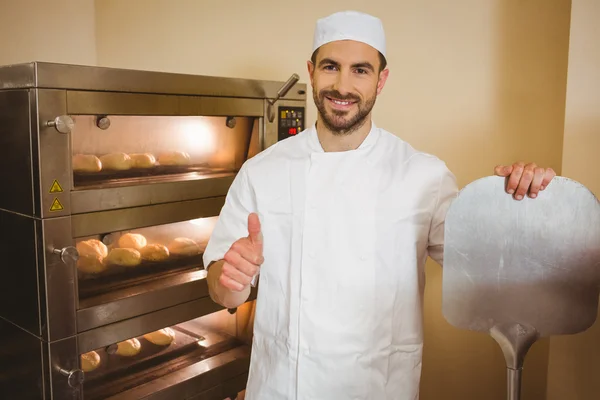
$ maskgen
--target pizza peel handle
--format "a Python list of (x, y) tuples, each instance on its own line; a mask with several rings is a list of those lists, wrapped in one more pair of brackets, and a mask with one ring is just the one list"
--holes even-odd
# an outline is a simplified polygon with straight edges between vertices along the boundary
[(579, 333), (589, 328), (596, 321), (600, 279), (600, 202), (587, 188), (575, 181), (562, 177), (555, 177), (548, 187), (534, 199), (515, 200), (505, 192), (505, 178), (493, 176), (480, 179), (466, 186), (450, 206), (445, 223), (445, 237), (442, 310), (447, 322), (458, 328), (487, 333), (495, 339), (504, 353), (508, 375), (508, 400), (520, 399), (520, 381), (523, 362), (529, 348), (541, 337)]

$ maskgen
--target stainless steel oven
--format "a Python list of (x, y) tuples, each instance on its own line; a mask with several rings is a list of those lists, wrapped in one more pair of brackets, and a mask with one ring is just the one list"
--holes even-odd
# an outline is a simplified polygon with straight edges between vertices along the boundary
[(250, 354), (249, 305), (240, 310), (224, 310), (209, 298), (201, 256), (235, 174), (246, 160), (276, 142), (305, 128), (306, 84), (299, 84), (296, 74), (286, 82), (250, 80), (43, 63), (30, 63), (0, 67), (0, 252), (3, 256), (0, 301), (0, 397), (26, 399), (222, 399), (244, 389)]

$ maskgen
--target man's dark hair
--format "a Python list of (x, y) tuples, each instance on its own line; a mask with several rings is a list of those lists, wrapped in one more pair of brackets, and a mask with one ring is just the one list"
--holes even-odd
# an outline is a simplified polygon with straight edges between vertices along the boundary
[[(386, 67), (387, 65), (387, 61), (386, 59), (381, 52), (378, 52), (380, 63), (380, 65), (379, 72), (383, 71)], [(317, 55), (319, 49), (316, 49), (313, 53), (311, 57), (311, 62), (316, 65), (316, 61)]]

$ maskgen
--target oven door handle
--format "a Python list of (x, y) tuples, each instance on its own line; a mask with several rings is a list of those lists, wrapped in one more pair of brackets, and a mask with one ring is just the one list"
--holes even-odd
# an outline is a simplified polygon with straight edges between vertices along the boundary
[(57, 116), (54, 120), (46, 121), (45, 125), (49, 127), (53, 127), (59, 132), (65, 134), (70, 134), (73, 129), (75, 124), (73, 119), (67, 115), (60, 115), (62, 116)]
[(61, 249), (54, 249), (51, 251), (55, 254), (59, 255), (62, 261), (67, 265), (69, 265), (73, 264), (77, 262), (79, 258), (79, 254), (76, 248), (72, 246), (68, 246)]
[(74, 389), (80, 388), (83, 383), (85, 379), (85, 375), (84, 371), (80, 369), (68, 370), (63, 369), (59, 367), (59, 373), (64, 376), (68, 377), (68, 385), (72, 388), (76, 388)]

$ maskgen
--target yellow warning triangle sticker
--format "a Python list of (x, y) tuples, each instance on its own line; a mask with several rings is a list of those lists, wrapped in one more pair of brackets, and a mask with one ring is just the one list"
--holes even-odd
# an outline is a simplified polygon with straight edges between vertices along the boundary
[(63, 190), (61, 186), (57, 180), (54, 180), (52, 185), (50, 189), (50, 193), (56, 193), (63, 192)]
[(64, 208), (58, 199), (59, 198), (55, 198), (50, 208), (50, 211), (54, 212), (55, 211), (62, 211)]

